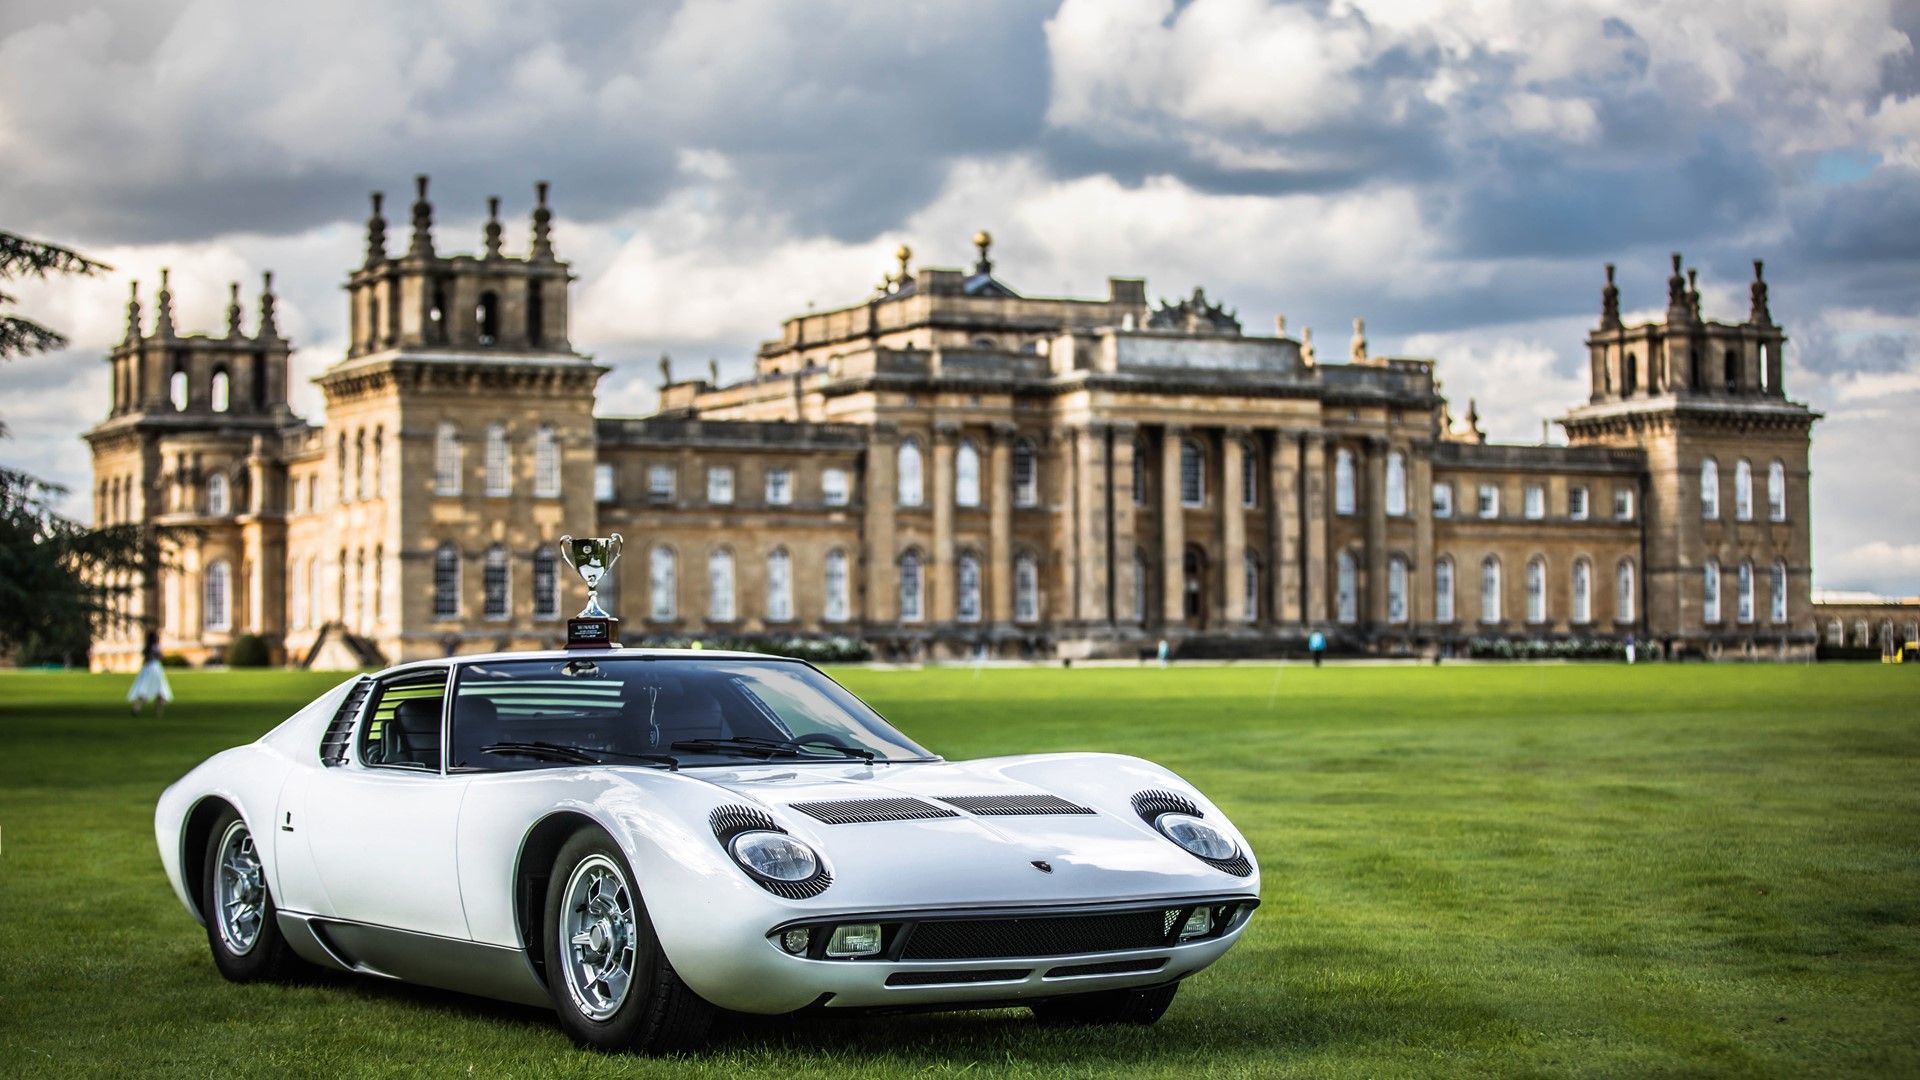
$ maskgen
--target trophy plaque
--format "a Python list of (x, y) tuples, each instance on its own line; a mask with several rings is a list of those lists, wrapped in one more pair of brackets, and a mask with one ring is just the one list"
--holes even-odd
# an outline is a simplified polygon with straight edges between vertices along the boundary
[(616, 533), (609, 537), (591, 537), (575, 538), (565, 534), (558, 541), (562, 557), (577, 571), (588, 587), (588, 599), (585, 608), (567, 622), (567, 648), (606, 648), (616, 645), (619, 621), (600, 606), (597, 591), (598, 585), (620, 556), (623, 545), (622, 537)]

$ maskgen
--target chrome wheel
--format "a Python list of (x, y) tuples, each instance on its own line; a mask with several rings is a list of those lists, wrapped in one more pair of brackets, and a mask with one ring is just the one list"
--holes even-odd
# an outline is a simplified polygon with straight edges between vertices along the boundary
[(223, 833), (217, 849), (212, 918), (224, 944), (235, 956), (250, 953), (259, 940), (267, 908), (267, 893), (263, 868), (252, 837), (244, 822), (235, 819)]
[(636, 962), (636, 921), (634, 895), (620, 867), (606, 855), (592, 854), (575, 866), (566, 884), (558, 927), (558, 944), (568, 991), (581, 1012), (594, 1021), (605, 1021), (620, 1009), (630, 989)]

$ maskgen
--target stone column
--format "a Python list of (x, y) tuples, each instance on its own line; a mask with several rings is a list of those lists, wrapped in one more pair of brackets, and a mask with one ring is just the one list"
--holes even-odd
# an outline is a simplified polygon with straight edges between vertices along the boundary
[(1299, 485), (1299, 440), (1289, 433), (1278, 433), (1273, 441), (1271, 477), (1272, 537), (1271, 557), (1273, 572), (1270, 576), (1275, 622), (1282, 624), (1298, 624), (1304, 618), (1300, 558), (1301, 531)]
[(1327, 508), (1326, 437), (1322, 432), (1306, 435), (1305, 444), (1306, 504), (1304, 526), (1307, 555), (1306, 561), (1305, 618), (1309, 624), (1324, 624), (1329, 620), (1328, 593), (1328, 521)]
[(931, 467), (932, 471), (930, 488), (933, 532), (932, 549), (923, 575), (929, 623), (949, 624), (954, 619), (955, 577), (955, 545), (953, 531), (954, 499), (954, 460), (960, 427), (955, 421), (937, 421), (934, 428)]
[(1106, 430), (1099, 424), (1091, 424), (1074, 432), (1073, 446), (1076, 459), (1076, 595), (1075, 618), (1082, 623), (1089, 624), (1106, 620), (1109, 614), (1106, 604), (1108, 575)]
[(1161, 485), (1163, 616), (1168, 627), (1181, 627), (1185, 625), (1184, 600), (1184, 509), (1182, 505), (1180, 475), (1181, 447), (1187, 432), (1186, 427), (1169, 425), (1163, 429), (1161, 461)]
[(1130, 422), (1117, 422), (1110, 425), (1108, 491), (1111, 519), (1112, 540), (1110, 558), (1112, 585), (1110, 592), (1112, 597), (1111, 621), (1117, 624), (1132, 624), (1144, 614), (1135, 610), (1136, 576), (1136, 509), (1132, 495), (1133, 470), (1140, 465), (1134, 456), (1137, 426)]
[[(897, 622), (897, 589), (895, 520), (898, 512), (896, 474), (899, 432), (892, 424), (873, 425), (866, 448), (864, 509), (862, 536), (865, 564), (864, 601), (856, 594), (852, 616), (869, 624)], [(695, 570), (690, 566), (682, 573), (691, 573)]]
[(1011, 456), (1017, 430), (1012, 424), (998, 423), (992, 427), (989, 466), (989, 489), (986, 494), (989, 513), (989, 548), (986, 572), (989, 591), (987, 618), (996, 626), (1010, 625), (1013, 615), (1013, 557), (1011, 549), (1011, 515), (1013, 496), (1011, 474)]
[(1431, 502), (1432, 494), (1432, 443), (1419, 443), (1408, 448), (1409, 470), (1409, 489), (1408, 507), (1415, 524), (1415, 548), (1407, 582), (1409, 622), (1416, 626), (1431, 622), (1434, 616), (1433, 605), (1432, 570), (1436, 556), (1434, 548), (1434, 525)]
[(1386, 570), (1387, 559), (1384, 470), (1387, 447), (1384, 437), (1370, 437), (1366, 443), (1365, 482), (1362, 498), (1367, 517), (1366, 544), (1366, 618), (1376, 630), (1387, 623)]
[(1230, 628), (1244, 625), (1246, 610), (1243, 580), (1246, 536), (1242, 478), (1244, 449), (1242, 441), (1248, 430), (1243, 427), (1230, 427), (1225, 429), (1222, 447), (1221, 519), (1222, 523), (1222, 579), (1224, 591), (1224, 619)]

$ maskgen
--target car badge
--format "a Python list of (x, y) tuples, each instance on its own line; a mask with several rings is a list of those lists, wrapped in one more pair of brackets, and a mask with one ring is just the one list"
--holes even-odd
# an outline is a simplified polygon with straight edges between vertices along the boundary
[(1044, 873), (1053, 873), (1053, 868), (1049, 862), (1041, 860), (1034, 860), (1030, 864), (1038, 870)]

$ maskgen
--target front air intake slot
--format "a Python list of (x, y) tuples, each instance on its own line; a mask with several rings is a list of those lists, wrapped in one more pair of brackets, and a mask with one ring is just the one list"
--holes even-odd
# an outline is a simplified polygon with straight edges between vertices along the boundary
[(1093, 815), (1094, 810), (1051, 795), (997, 795), (937, 797), (939, 801), (974, 815), (989, 816)]
[(790, 808), (830, 825), (915, 820), (959, 817), (955, 811), (912, 798), (876, 798), (871, 799), (817, 801), (790, 804)]

